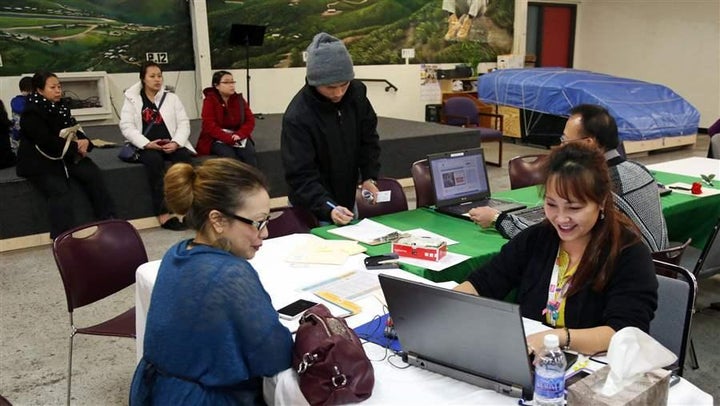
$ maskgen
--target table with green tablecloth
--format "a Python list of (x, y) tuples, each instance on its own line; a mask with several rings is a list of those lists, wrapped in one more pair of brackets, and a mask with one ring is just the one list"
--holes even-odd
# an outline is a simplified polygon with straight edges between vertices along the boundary
[[(470, 272), (486, 263), (491, 257), (498, 253), (506, 241), (495, 229), (483, 229), (470, 221), (438, 213), (428, 208), (421, 208), (372, 218), (377, 222), (401, 231), (422, 228), (460, 242), (449, 247), (447, 251), (470, 256), (468, 260), (441, 271), (437, 271), (401, 263), (403, 269), (436, 282), (450, 281), (463, 282)], [(675, 193), (662, 197), (663, 212), (668, 226), (670, 240), (685, 242), (689, 237), (693, 239), (692, 246), (702, 248), (720, 214), (720, 194), (704, 197), (699, 197)], [(525, 204), (530, 207), (543, 204), (540, 188), (535, 186), (499, 192), (493, 196)], [(698, 180), (688, 176), (660, 172), (655, 172), (657, 181), (667, 184), (678, 182), (691, 183)], [(390, 242), (380, 245), (366, 246), (368, 255), (388, 254), (391, 250)], [(337, 226), (332, 225), (312, 229), (313, 234), (329, 239), (343, 239), (328, 231)], [(720, 182), (716, 182), (716, 188), (720, 188)]]

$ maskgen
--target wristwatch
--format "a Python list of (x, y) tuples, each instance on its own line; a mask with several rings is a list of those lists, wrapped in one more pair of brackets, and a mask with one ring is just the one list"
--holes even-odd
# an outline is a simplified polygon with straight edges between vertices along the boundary
[(496, 213), (493, 217), (492, 221), (491, 222), (492, 226), (496, 226), (495, 225), (501, 213), (498, 211), (496, 211)]

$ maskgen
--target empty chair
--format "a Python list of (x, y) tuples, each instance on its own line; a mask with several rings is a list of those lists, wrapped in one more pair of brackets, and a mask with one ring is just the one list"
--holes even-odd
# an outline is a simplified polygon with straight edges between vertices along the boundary
[(676, 265), (680, 265), (681, 259), (687, 247), (688, 247), (692, 240), (691, 238), (687, 238), (689, 239), (683, 244), (668, 248), (663, 250), (652, 252), (652, 257), (657, 260), (670, 263)]
[(517, 156), (511, 159), (508, 164), (508, 170), (511, 189), (516, 189), (543, 183), (541, 167), (547, 159), (548, 154), (532, 154), (528, 155)]
[(271, 209), (271, 218), (267, 225), (268, 233), (268, 238), (273, 238), (296, 233), (308, 233), (313, 228), (319, 226), (318, 221), (314, 215), (308, 210), (302, 207), (288, 206)]
[(687, 349), (697, 288), (695, 277), (685, 268), (665, 262), (654, 260), (658, 281), (658, 306), (653, 319), (650, 324), (650, 335), (678, 356), (677, 371), (678, 375), (683, 376), (685, 355)]
[(136, 338), (134, 306), (121, 314), (95, 325), (87, 327), (76, 327), (73, 318), (74, 310), (103, 299), (135, 283), (135, 271), (142, 264), (148, 261), (146, 251), (137, 230), (128, 222), (123, 220), (105, 220), (84, 225), (67, 231), (58, 236), (53, 243), (53, 254), (63, 282), (70, 319), (70, 335), (68, 365), (67, 403), (70, 404), (72, 371), (73, 339), (76, 334), (82, 334), (106, 336)]
[(390, 191), (391, 194), (390, 201), (373, 204), (370, 203), (362, 197), (361, 189), (358, 188), (356, 192), (356, 203), (358, 211), (358, 219), (366, 218), (408, 210), (408, 205), (406, 197), (402, 187), (397, 180), (389, 178), (379, 178), (377, 181), (377, 187), (379, 191)]
[(427, 159), (422, 159), (414, 162), (411, 167), (411, 171), (416, 197), (416, 207), (425, 207), (435, 205), (436, 201), (435, 193), (432, 185), (432, 181), (429, 167)]
[[(502, 153), (503, 123), (503, 116), (498, 114), (480, 112), (475, 101), (467, 97), (458, 96), (445, 99), (442, 110), (442, 123), (445, 124), (464, 127), (473, 127), (478, 129), (481, 143), (490, 142), (498, 142), (499, 148), (498, 163), (488, 161), (487, 163), (498, 167), (502, 166)], [(481, 124), (481, 117), (489, 117), (494, 126), (493, 128), (483, 127)]]

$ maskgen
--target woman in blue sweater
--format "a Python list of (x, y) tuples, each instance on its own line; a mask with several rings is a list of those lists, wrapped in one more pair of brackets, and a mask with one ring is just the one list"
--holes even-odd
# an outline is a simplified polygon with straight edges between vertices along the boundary
[(270, 376), (290, 367), (292, 340), (290, 333), (279, 321), (270, 299), (248, 259), (253, 258), (268, 234), (266, 226), (270, 216), (270, 202), (265, 180), (257, 170), (235, 159), (210, 159), (194, 169), (190, 164), (176, 164), (169, 169), (165, 177), (165, 194), (168, 206), (173, 212), (184, 214), (186, 223), (196, 231), (195, 238), (175, 244), (163, 257), (151, 298), (144, 342), (144, 355), (135, 372), (130, 395), (130, 405), (207, 405), (264, 404), (262, 396), (262, 376)]
[(657, 280), (649, 249), (642, 241), (637, 227), (613, 205), (611, 183), (605, 158), (600, 150), (586, 143), (570, 142), (554, 150), (549, 156), (545, 172), (544, 193), (546, 220), (524, 230), (508, 242), (490, 262), (470, 275), (467, 281), (455, 288), (466, 293), (502, 299), (515, 288), (523, 317), (541, 321), (555, 329), (528, 336), (529, 350), (541, 350), (544, 336), (549, 333), (558, 335), (562, 346), (582, 353), (591, 354), (607, 350), (613, 333), (631, 325), (647, 332), (657, 306)]

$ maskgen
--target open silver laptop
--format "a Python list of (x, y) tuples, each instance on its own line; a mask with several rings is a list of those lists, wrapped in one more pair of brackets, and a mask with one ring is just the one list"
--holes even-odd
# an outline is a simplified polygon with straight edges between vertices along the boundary
[(533, 378), (529, 361), (523, 324), (518, 305), (462, 293), (380, 274), (379, 279), (399, 340), (409, 364), (511, 396), (531, 399), (533, 392)]
[(428, 155), (428, 164), (430, 169), (432, 182), (436, 198), (436, 211), (456, 216), (468, 218), (467, 214), (473, 207), (490, 206), (501, 212), (508, 212), (525, 208), (525, 205), (513, 202), (491, 198), (486, 166), (482, 148), (475, 148), (465, 150), (448, 152)]

